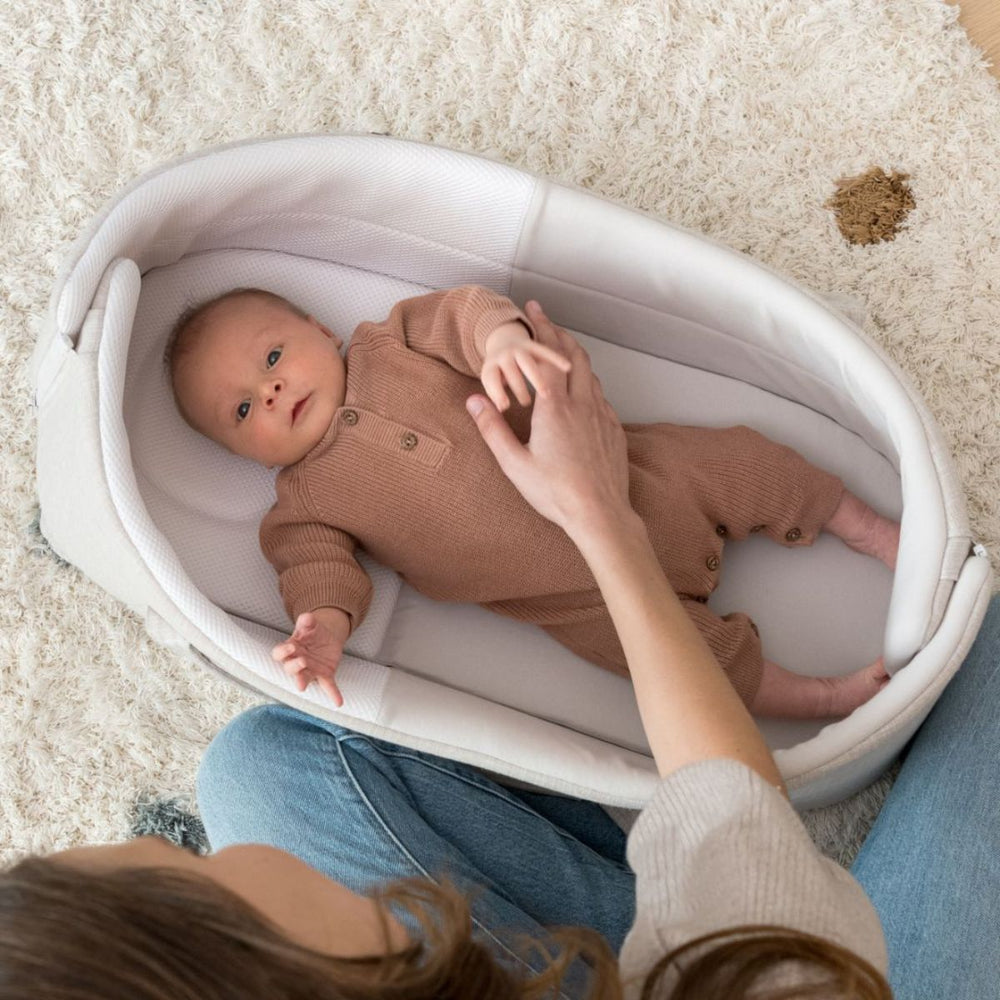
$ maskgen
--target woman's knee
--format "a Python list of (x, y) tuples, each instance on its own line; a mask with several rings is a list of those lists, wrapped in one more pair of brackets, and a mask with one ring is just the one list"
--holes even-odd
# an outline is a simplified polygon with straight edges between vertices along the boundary
[(284, 705), (266, 704), (250, 708), (234, 718), (215, 736), (204, 754), (197, 775), (198, 800), (203, 805), (220, 797), (230, 798), (237, 792), (242, 795), (273, 794), (273, 789), (280, 785), (283, 773), (296, 766), (303, 754), (318, 752), (324, 742), (334, 738), (340, 727), (329, 725)]
[(235, 717), (216, 734), (203, 756), (199, 769), (198, 778), (199, 782), (219, 771), (226, 772), (235, 765), (244, 765), (261, 749), (280, 737), (281, 732), (287, 724), (285, 719), (276, 709), (280, 707), (272, 704), (253, 706)]

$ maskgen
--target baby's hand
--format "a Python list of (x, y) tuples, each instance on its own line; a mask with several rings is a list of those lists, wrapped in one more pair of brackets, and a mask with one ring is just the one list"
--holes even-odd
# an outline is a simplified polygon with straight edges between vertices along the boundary
[(299, 691), (303, 691), (314, 679), (339, 708), (343, 703), (343, 698), (335, 682), (334, 677), (350, 628), (349, 619), (345, 612), (332, 608), (321, 608), (314, 612), (307, 612), (298, 616), (293, 633), (287, 641), (277, 644), (272, 651), (272, 658), (280, 664), (288, 675), (294, 678)]
[(551, 363), (564, 372), (568, 372), (571, 367), (570, 361), (556, 350), (531, 339), (525, 327), (519, 321), (511, 321), (496, 328), (487, 338), (485, 344), (485, 356), (480, 378), (487, 395), (500, 412), (506, 410), (510, 405), (505, 386), (511, 390), (521, 405), (530, 405), (531, 397), (525, 377), (529, 380), (543, 396), (546, 391), (537, 366), (541, 363)]
[(587, 353), (568, 332), (553, 325), (534, 301), (524, 307), (542, 343), (551, 345), (570, 361), (569, 373), (549, 363), (542, 364), (528, 443), (523, 445), (489, 399), (474, 395), (467, 398), (467, 408), (504, 474), (537, 512), (561, 527), (578, 545), (582, 539), (591, 540), (609, 524), (622, 525), (633, 514), (629, 498), (629, 474), (626, 434), (592, 371)]

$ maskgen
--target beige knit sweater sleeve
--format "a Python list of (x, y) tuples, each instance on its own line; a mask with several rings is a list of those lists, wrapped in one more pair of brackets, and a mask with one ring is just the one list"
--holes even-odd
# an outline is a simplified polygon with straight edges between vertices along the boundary
[(370, 605), (373, 589), (370, 579), (355, 558), (356, 543), (350, 534), (323, 522), (314, 513), (298, 469), (290, 467), (280, 473), (276, 482), (277, 500), (260, 525), (259, 538), (262, 550), (277, 572), (283, 603), (293, 623), (299, 614), (322, 607), (338, 607), (349, 616), (352, 631), (361, 623)]
[(479, 377), (484, 359), (486, 338), (499, 326), (509, 321), (520, 321), (533, 338), (534, 333), (530, 323), (518, 307), (509, 299), (480, 286), (464, 286), (425, 294), (398, 302), (382, 324), (363, 324), (358, 330), (366, 328), (369, 334), (388, 336), (416, 352), (446, 363), (456, 370), (471, 377)]
[[(825, 938), (855, 952), (884, 973), (889, 962), (879, 919), (860, 886), (847, 871), (819, 853), (789, 802), (754, 771), (733, 760), (710, 760), (688, 765), (664, 779), (629, 833), (627, 857), (636, 875), (636, 918), (621, 951), (620, 964), (627, 997), (637, 996), (646, 973), (663, 955), (687, 941), (716, 930), (748, 924), (781, 925)], [(773, 983), (793, 985), (806, 981), (804, 970), (787, 965)]]

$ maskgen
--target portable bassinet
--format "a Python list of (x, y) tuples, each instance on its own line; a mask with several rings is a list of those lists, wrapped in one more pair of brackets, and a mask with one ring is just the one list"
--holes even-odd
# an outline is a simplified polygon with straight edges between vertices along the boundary
[(347, 702), (339, 712), (315, 686), (300, 695), (270, 659), (269, 648), (289, 627), (272, 571), (257, 548), (257, 523), (271, 503), (273, 473), (230, 455), (187, 428), (174, 410), (160, 359), (165, 334), (183, 307), (236, 285), (262, 285), (295, 300), (347, 338), (361, 319), (383, 317), (397, 299), (436, 287), (478, 282), (517, 299), (538, 298), (554, 320), (578, 333), (622, 419), (715, 425), (750, 424), (840, 475), (854, 491), (888, 515), (902, 516), (902, 540), (896, 575), (825, 535), (810, 549), (790, 551), (759, 538), (728, 546), (714, 608), (749, 611), (759, 623), (768, 656), (802, 673), (844, 673), (884, 654), (894, 678), (874, 700), (834, 723), (765, 723), (764, 729), (798, 806), (820, 805), (846, 796), (878, 775), (918, 726), (959, 664), (978, 627), (991, 589), (988, 559), (970, 540), (961, 494), (937, 428), (907, 380), (857, 326), (822, 300), (732, 249), (587, 194), (479, 157), (379, 136), (336, 135), (267, 139), (211, 149), (148, 172), (107, 205), (74, 246), (59, 275), (35, 359), (41, 528), (55, 550), (142, 616), (154, 638), (268, 696), (373, 735), (477, 765), (501, 777), (610, 804), (640, 806), (656, 777), (628, 681), (580, 661), (541, 632), (468, 605), (437, 605), (410, 590), (389, 570), (367, 562), (377, 592), (368, 618), (352, 639), (338, 676)]

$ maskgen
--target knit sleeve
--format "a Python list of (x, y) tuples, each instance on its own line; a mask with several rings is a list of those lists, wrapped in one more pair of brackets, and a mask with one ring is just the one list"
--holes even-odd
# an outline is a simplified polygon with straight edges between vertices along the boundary
[[(636, 918), (621, 951), (620, 964), (629, 997), (636, 996), (646, 972), (667, 952), (702, 935), (741, 925), (779, 925), (827, 939), (858, 954), (884, 973), (889, 960), (878, 916), (857, 881), (845, 870), (819, 853), (792, 807), (782, 795), (753, 770), (734, 760), (709, 760), (686, 765), (663, 780), (629, 834), (627, 858), (636, 875)], [(787, 963), (773, 985), (792, 986), (806, 982), (808, 971)]]
[(720, 616), (704, 603), (682, 595), (681, 604), (697, 628), (745, 705), (751, 706), (759, 688), (763, 669), (763, 657), (761, 643), (756, 625), (745, 613), (735, 612)]
[(370, 604), (373, 591), (371, 581), (354, 556), (356, 543), (349, 534), (318, 519), (293, 484), (278, 476), (278, 499), (261, 523), (259, 535), (262, 550), (277, 572), (283, 603), (293, 623), (299, 614), (322, 607), (338, 607), (349, 616), (352, 632), (362, 622)]
[(443, 362), (465, 375), (478, 378), (482, 367), (486, 339), (498, 326), (511, 321), (520, 321), (533, 338), (534, 332), (529, 322), (520, 309), (509, 299), (480, 286), (465, 286), (431, 293), (402, 301), (395, 305), (383, 326), (384, 332), (414, 351)]
[(722, 429), (702, 429), (697, 456), (692, 456), (699, 470), (706, 508), (732, 539), (741, 539), (752, 533), (762, 532), (784, 545), (810, 545), (835, 511), (843, 493), (843, 484), (839, 478), (810, 463), (794, 450), (744, 426)]

